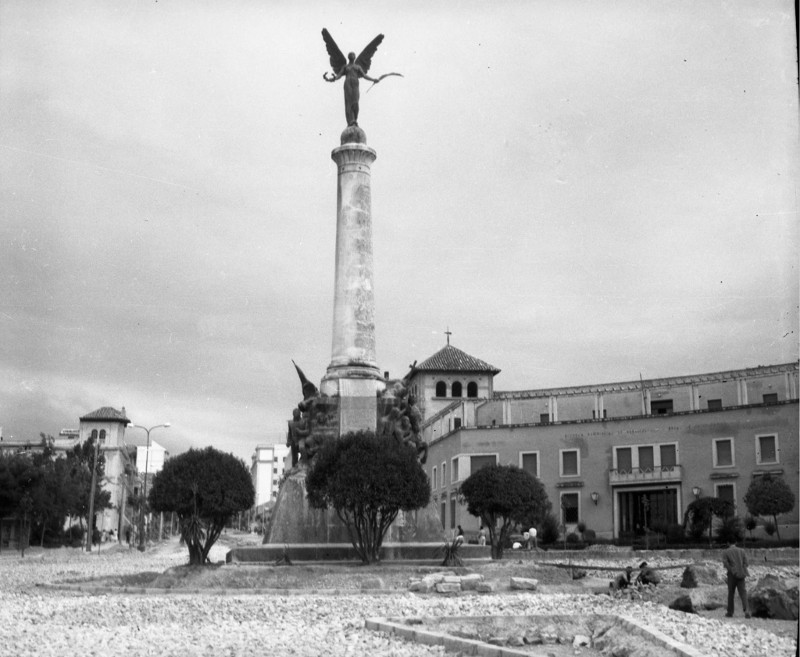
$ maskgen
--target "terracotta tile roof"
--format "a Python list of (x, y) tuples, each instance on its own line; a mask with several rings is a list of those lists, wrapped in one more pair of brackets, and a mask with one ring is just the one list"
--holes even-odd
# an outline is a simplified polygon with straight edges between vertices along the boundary
[(119, 411), (111, 407), (102, 407), (79, 418), (80, 421), (89, 420), (105, 421), (106, 420), (113, 420), (128, 423), (131, 421), (126, 416), (124, 407)]
[(488, 372), (497, 375), (501, 370), (448, 344), (435, 354), (422, 362), (414, 366), (414, 370), (435, 371)]

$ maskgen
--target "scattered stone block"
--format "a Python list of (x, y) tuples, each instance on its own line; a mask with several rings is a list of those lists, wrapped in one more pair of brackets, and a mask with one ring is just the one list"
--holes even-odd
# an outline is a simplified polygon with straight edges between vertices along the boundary
[(766, 575), (759, 580), (753, 590), (748, 593), (748, 604), (751, 614), (757, 617), (784, 620), (798, 620), (798, 590), (797, 586), (789, 588), (777, 577), (773, 575)]
[(673, 602), (669, 604), (669, 608), (687, 613), (699, 613), (700, 610), (713, 610), (725, 606), (726, 602), (722, 600), (723, 594), (720, 589), (713, 589), (709, 587), (703, 587), (701, 588), (693, 589), (678, 596)]
[(512, 590), (535, 590), (538, 586), (538, 580), (532, 578), (512, 577), (510, 579), (510, 585)]
[(494, 583), (488, 582), (481, 582), (476, 585), (476, 591), (482, 593), (491, 593), (495, 591)]
[(483, 579), (483, 575), (477, 574), (471, 574), (461, 577), (461, 586), (462, 590), (476, 590), (477, 586), (481, 583)]
[(691, 565), (684, 569), (680, 588), (697, 588), (700, 584), (713, 585), (720, 584), (716, 569), (710, 566), (696, 565)]
[(590, 637), (583, 635), (575, 635), (572, 642), (572, 646), (575, 648), (581, 647), (590, 646), (591, 642)]
[(360, 588), (364, 590), (384, 589), (385, 585), (382, 579), (378, 577), (372, 577), (362, 580)]
[(447, 582), (439, 582), (434, 586), (436, 593), (459, 593), (461, 590), (461, 586), (460, 582), (451, 583)]
[(434, 585), (430, 582), (425, 580), (416, 580), (411, 583), (409, 587), (409, 591), (413, 592), (428, 593), (432, 590)]

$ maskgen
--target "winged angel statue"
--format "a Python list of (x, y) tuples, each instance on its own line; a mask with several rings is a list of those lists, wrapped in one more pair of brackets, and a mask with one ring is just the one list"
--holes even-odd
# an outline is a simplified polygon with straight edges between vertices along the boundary
[(346, 59), (328, 31), (323, 27), (322, 34), (330, 60), (330, 64), (333, 70), (333, 74), (324, 73), (323, 78), (329, 82), (334, 82), (345, 76), (344, 93), (346, 118), (348, 126), (357, 126), (357, 122), (359, 110), (359, 78), (363, 78), (375, 84), (389, 76), (403, 76), (399, 73), (387, 73), (377, 78), (373, 78), (367, 75), (371, 65), (371, 60), (384, 37), (381, 33), (368, 44), (356, 59), (355, 52), (350, 52)]

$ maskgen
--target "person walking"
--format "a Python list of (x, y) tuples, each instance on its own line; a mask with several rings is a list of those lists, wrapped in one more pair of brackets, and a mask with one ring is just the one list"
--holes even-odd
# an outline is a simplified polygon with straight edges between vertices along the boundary
[(728, 591), (727, 610), (726, 617), (733, 617), (735, 592), (738, 591), (741, 600), (745, 618), (751, 618), (748, 605), (745, 579), (749, 576), (747, 559), (745, 550), (735, 545), (735, 541), (731, 540), (728, 547), (722, 554), (722, 561), (727, 573), (727, 583)]

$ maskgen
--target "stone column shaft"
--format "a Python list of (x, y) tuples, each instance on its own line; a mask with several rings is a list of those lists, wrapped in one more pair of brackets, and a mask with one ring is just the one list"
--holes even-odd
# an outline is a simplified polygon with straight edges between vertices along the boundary
[[(331, 156), (338, 166), (337, 187), (337, 223), (332, 358), (323, 382), (323, 392), (335, 393), (334, 388), (342, 394), (345, 380), (381, 380), (381, 373), (376, 362), (375, 337), (370, 166), (376, 157), (375, 151), (361, 143), (346, 143), (333, 151)], [(355, 394), (361, 396), (364, 386), (357, 384)], [(374, 384), (369, 387), (374, 391)]]

